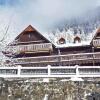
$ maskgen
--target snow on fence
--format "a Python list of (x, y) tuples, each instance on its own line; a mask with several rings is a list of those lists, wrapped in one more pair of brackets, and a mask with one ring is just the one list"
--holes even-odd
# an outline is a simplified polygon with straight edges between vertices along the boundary
[(76, 77), (74, 76), (81, 77), (100, 77), (100, 66), (52, 66), (48, 65), (47, 67), (23, 67), (19, 66), (15, 67), (0, 67), (0, 77)]

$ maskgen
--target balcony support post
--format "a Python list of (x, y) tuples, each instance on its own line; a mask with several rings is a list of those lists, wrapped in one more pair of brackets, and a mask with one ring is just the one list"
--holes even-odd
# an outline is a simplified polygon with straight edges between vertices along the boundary
[(93, 66), (95, 66), (94, 57), (94, 47), (92, 47), (93, 59)]

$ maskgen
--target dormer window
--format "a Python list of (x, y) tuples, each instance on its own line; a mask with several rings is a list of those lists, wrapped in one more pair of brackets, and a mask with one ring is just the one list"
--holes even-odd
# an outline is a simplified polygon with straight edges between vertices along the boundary
[(28, 37), (31, 38), (31, 34), (29, 32)]
[(67, 41), (63, 38), (60, 38), (58, 42), (58, 44), (65, 44), (66, 42)]
[(74, 39), (74, 43), (80, 43), (81, 41), (81, 40), (79, 36), (76, 36)]

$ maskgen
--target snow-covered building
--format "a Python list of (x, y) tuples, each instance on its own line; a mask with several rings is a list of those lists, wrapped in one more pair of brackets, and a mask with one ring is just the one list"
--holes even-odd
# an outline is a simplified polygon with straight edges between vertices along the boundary
[[(4, 54), (12, 59), (11, 62), (13, 62), (14, 65), (20, 65), (24, 67), (26, 66), (31, 67), (38, 67), (42, 66), (44, 67), (48, 65), (55, 66), (72, 66), (76, 65), (83, 66), (89, 66), (100, 65), (100, 30), (99, 28), (91, 41), (82, 41), (82, 37), (79, 33), (75, 34), (72, 38), (68, 34), (59, 36), (58, 40), (56, 41), (56, 45), (49, 40), (45, 37), (43, 35), (30, 25), (26, 28), (26, 29), (17, 36), (14, 41), (7, 45), (7, 46), (5, 51), (3, 51)], [(68, 38), (70, 41), (70, 37), (73, 41), (68, 43), (67, 40)]]

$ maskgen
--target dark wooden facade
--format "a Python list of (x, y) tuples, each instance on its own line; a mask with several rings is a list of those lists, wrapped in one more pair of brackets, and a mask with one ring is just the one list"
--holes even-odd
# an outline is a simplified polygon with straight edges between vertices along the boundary
[[(50, 65), (55, 66), (67, 66), (78, 65), (82, 66), (84, 65), (89, 66), (100, 65), (100, 47), (99, 49), (100, 43), (100, 28), (97, 32), (91, 42), (90, 45), (75, 46), (69, 47), (57, 47), (47, 39), (34, 28), (30, 25), (26, 28), (26, 29), (17, 36), (14, 41), (7, 46), (7, 50), (4, 52), (6, 56), (13, 57), (12, 62), (16, 65), (29, 66), (38, 67)], [(61, 42), (61, 46), (63, 41), (63, 43), (65, 42), (64, 39), (62, 39), (58, 42)], [(80, 42), (82, 41), (78, 38), (75, 38)]]
[(42, 35), (34, 28), (30, 25), (28, 27), (15, 38), (15, 42), (16, 40), (18, 44), (28, 44), (32, 43), (33, 44), (46, 43), (51, 43)]

